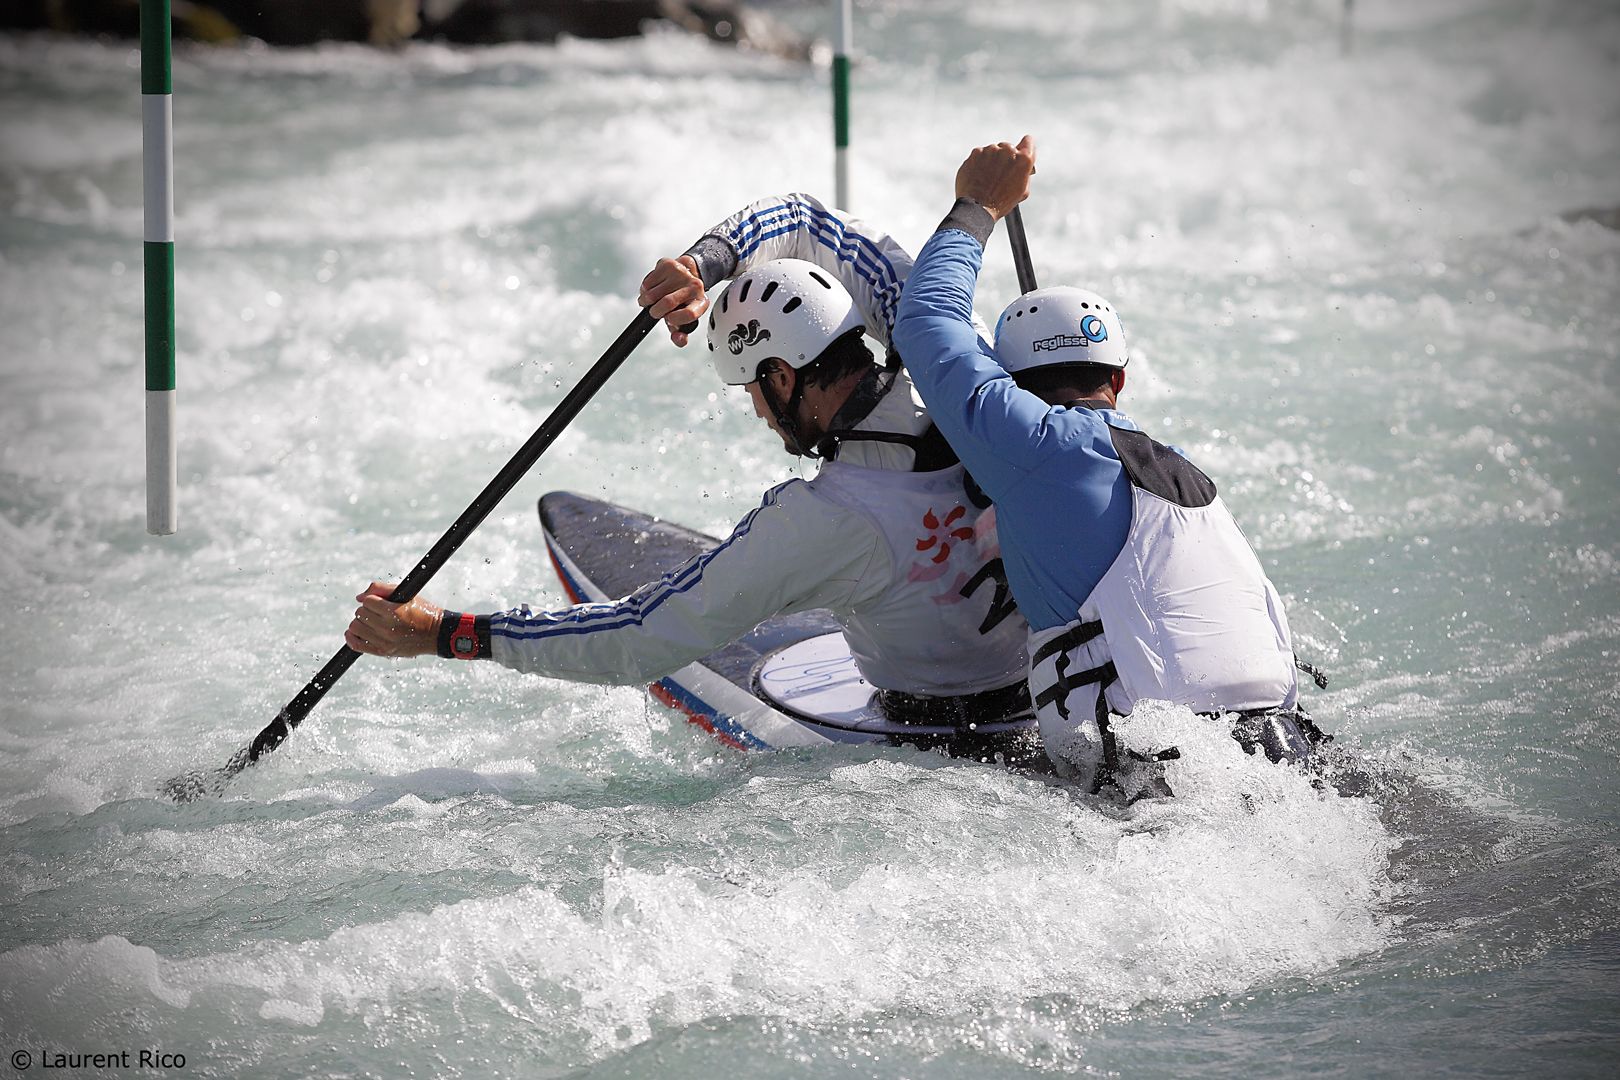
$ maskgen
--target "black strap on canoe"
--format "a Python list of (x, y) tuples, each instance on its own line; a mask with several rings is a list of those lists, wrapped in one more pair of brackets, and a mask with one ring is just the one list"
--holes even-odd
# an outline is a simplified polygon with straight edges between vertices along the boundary
[(1021, 680), (1006, 687), (964, 695), (946, 696), (916, 695), (901, 691), (877, 690), (872, 701), (889, 721), (902, 724), (932, 726), (951, 726), (961, 730), (972, 730), (975, 726), (1034, 719), (1026, 681)]
[(1117, 679), (1117, 672), (1111, 660), (1100, 666), (1078, 672), (1071, 676), (1067, 672), (1069, 652), (1103, 634), (1103, 623), (1099, 620), (1088, 623), (1081, 623), (1043, 644), (1031, 659), (1031, 670), (1056, 653), (1055, 682), (1037, 696), (1034, 703), (1037, 710), (1055, 702), (1061, 717), (1069, 719), (1066, 701), (1071, 689), (1100, 682), (1099, 701), (1102, 689)]

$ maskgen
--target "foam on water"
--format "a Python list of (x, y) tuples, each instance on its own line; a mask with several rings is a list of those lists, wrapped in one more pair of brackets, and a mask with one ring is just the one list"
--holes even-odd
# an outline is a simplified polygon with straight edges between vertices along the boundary
[[(1345, 798), (1255, 759), (1188, 714), (1146, 709), (1122, 729), (1144, 751), (1177, 744), (1172, 800), (1110, 810), (1060, 788), (915, 752), (856, 747), (755, 757), (732, 754), (631, 688), (584, 687), (480, 666), (363, 660), (282, 748), (214, 801), (176, 808), (152, 798), (163, 777), (223, 764), (334, 651), (360, 585), (411, 566), (629, 319), (642, 269), (751, 198), (830, 186), (825, 73), (679, 36), (550, 46), (179, 50), (176, 67), (181, 533), (161, 540), (143, 533), (139, 110), (130, 45), (0, 37), (0, 585), (12, 606), (0, 637), (0, 1041), (150, 1040), (198, 1054), (187, 1070), (223, 1074), (1017, 1075), (1031, 1068), (1174, 1076), (1550, 1067), (1577, 1074), (1612, 1048), (1617, 895), (1620, 428), (1620, 238), (1563, 210), (1620, 204), (1620, 124), (1611, 99), (1620, 22), (1604, 3), (1357, 3), (1356, 53), (1338, 55), (1338, 3), (887, 4), (860, 8), (853, 138), (856, 207), (915, 252), (949, 203), (951, 172), (969, 145), (1034, 132), (1041, 166), (1025, 216), (1040, 279), (1090, 285), (1116, 300), (1134, 346), (1126, 410), (1210, 471), (1284, 594), (1300, 650), (1335, 676), (1311, 710), (1371, 779), (1370, 798)], [(543, 490), (574, 488), (720, 533), (795, 469), (741, 395), (716, 387), (703, 352), (650, 339), (426, 591), (456, 609), (561, 604), (532, 509)], [(992, 318), (1017, 286), (999, 237), (980, 283), (979, 310)], [(783, 8), (782, 17), (815, 31), (824, 9)], [(1586, 997), (1544, 990), (1579, 971)]]
[[(321, 938), (171, 960), (118, 936), (22, 948), (0, 957), (12, 1035), (32, 1044), (67, 1044), (86, 1015), (118, 1016), (107, 1036), (182, 1045), (228, 1022), (255, 1045), (253, 1031), (360, 1024), (399, 1053), (420, 1051), (445, 1034), (445, 1015), (505, 1013), (555, 1067), (593, 1058), (714, 1015), (779, 1016), (801, 1024), (845, 1023), (872, 1014), (967, 1016), (1058, 992), (1098, 1015), (1149, 1002), (1184, 1002), (1319, 970), (1386, 943), (1391, 929), (1378, 911), (1390, 887), (1382, 872), (1393, 844), (1370, 802), (1317, 791), (1302, 774), (1246, 756), (1223, 732), (1183, 711), (1146, 709), (1122, 733), (1128, 745), (1183, 747), (1168, 776), (1178, 798), (1113, 812), (1062, 788), (914, 753), (816, 769), (766, 767), (693, 806), (610, 808), (553, 823), (556, 845), (617, 824), (589, 903), (572, 903), (555, 883), (347, 927)], [(313, 834), (433, 829), (446, 819), (511, 814), (499, 795), (428, 803), (409, 792), (382, 806), (369, 799), (297, 824)], [(240, 879), (279, 856), (265, 845), (234, 845), (221, 864), (217, 829), (202, 844), (149, 835), (125, 856), (146, 865), (165, 861)], [(465, 851), (413, 855), (418, 872), (463, 862)], [(476, 778), (418, 777), (430, 784), (479, 784)], [(249, 1050), (245, 1066), (266, 1064)]]

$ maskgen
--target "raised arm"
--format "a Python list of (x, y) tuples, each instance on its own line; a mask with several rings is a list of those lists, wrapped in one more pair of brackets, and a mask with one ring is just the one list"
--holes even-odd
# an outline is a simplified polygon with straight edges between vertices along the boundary
[(1003, 144), (974, 151), (958, 175), (958, 200), (923, 249), (906, 284), (895, 327), (895, 343), (933, 419), (984, 490), (993, 498), (1008, 490), (1074, 434), (1074, 420), (1016, 385), (974, 327), (973, 296), (985, 246), (997, 220), (1023, 198), (1033, 163), (1033, 147), (1027, 139), (1016, 148)]
[(706, 288), (762, 263), (787, 257), (813, 262), (837, 276), (861, 309), (869, 333), (887, 348), (902, 284), (912, 267), (912, 257), (889, 236), (804, 194), (792, 194), (759, 200), (713, 227), (680, 259), (661, 259), (643, 282), (640, 302), (669, 324), (676, 345), (684, 345), (687, 337), (678, 328), (700, 318), (707, 310)]

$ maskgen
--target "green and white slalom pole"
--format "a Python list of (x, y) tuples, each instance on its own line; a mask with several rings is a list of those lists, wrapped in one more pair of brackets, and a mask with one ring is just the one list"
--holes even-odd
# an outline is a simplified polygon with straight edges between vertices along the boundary
[(836, 45), (832, 62), (832, 68), (835, 150), (835, 207), (846, 211), (850, 209), (848, 174), (849, 115), (849, 90), (850, 54), (852, 47), (852, 0), (838, 0), (839, 14)]
[(147, 514), (147, 532), (158, 536), (177, 532), (177, 485), (173, 193), (171, 0), (140, 0), (143, 143)]

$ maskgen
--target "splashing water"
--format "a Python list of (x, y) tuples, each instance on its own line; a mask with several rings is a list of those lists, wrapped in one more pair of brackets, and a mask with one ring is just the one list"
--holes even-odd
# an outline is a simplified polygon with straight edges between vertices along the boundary
[[(1364, 776), (1364, 798), (1248, 756), (1207, 720), (1147, 706), (1121, 726), (1129, 746), (1182, 749), (1165, 770), (1177, 797), (1111, 808), (1063, 787), (910, 750), (859, 747), (750, 756), (730, 752), (631, 688), (585, 687), (472, 665), (363, 659), (281, 749), (214, 799), (179, 807), (153, 798), (164, 776), (222, 765), (332, 654), (360, 585), (407, 570), (629, 320), (643, 269), (751, 198), (831, 186), (825, 73), (660, 32), (640, 41), (457, 49), (179, 50), (176, 63), (181, 533), (143, 533), (138, 59), (127, 44), (0, 36), (0, 579), (12, 604), (0, 660), (0, 1046), (41, 1054), (163, 1047), (200, 1075), (993, 1076), (1095, 1070), (1138, 1076), (1552, 1072), (1607, 1076), (1620, 1058), (1615, 1002), (1620, 599), (1616, 374), (1620, 235), (1563, 211), (1620, 204), (1620, 119), (1611, 108), (1620, 20), (1604, 4), (1359, 3), (1352, 56), (1339, 55), (1338, 3), (891, 4), (857, 9), (853, 187), (857, 210), (916, 251), (949, 204), (954, 168), (970, 145), (1033, 132), (1042, 156), (1026, 219), (1040, 280), (1095, 287), (1120, 306), (1134, 348), (1126, 411), (1211, 472), (1285, 595), (1300, 651), (1335, 676), (1311, 709), (1338, 738), (1330, 767)], [(561, 604), (532, 509), (541, 491), (574, 488), (720, 533), (794, 469), (742, 396), (719, 388), (701, 351), (650, 339), (425, 593), (458, 610)], [(978, 304), (991, 318), (1017, 291), (1005, 239), (993, 239)], [(822, 34), (823, 8), (782, 8), (780, 17)]]

